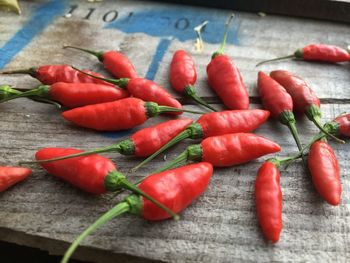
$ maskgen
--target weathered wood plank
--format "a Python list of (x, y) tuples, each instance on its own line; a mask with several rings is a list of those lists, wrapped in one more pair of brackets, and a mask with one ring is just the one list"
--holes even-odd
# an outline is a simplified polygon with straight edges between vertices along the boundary
[[(84, 242), (84, 247), (77, 252), (76, 257), (102, 262), (115, 262), (117, 255), (120, 260), (139, 262), (144, 259), (180, 262), (285, 261), (337, 261), (344, 262), (349, 258), (350, 182), (347, 176), (350, 162), (347, 157), (348, 145), (334, 145), (342, 171), (343, 198), (341, 206), (333, 208), (324, 203), (316, 193), (309, 177), (299, 162), (282, 172), (281, 184), (284, 198), (284, 229), (279, 244), (272, 246), (264, 241), (256, 222), (253, 189), (256, 172), (264, 158), (248, 164), (226, 169), (217, 169), (207, 192), (181, 215), (183, 220), (151, 223), (129, 216), (124, 216), (106, 225)], [(140, 2), (115, 1), (104, 1), (98, 5), (72, 0), (71, 5), (79, 5), (69, 18), (61, 16), (73, 9), (69, 5), (63, 6), (63, 12), (28, 43), (20, 41), (31, 35), (22, 34), (15, 42), (24, 44), (23, 48), (8, 64), (3, 63), (12, 35), (29, 21), (32, 14), (45, 4), (43, 1), (23, 2), (24, 15), (17, 21), (10, 13), (0, 17), (0, 29), (4, 28), (4, 21), (13, 21), (12, 25), (0, 31), (0, 64), (9, 69), (52, 63), (69, 63), (81, 67), (87, 67), (103, 72), (102, 68), (93, 58), (74, 51), (61, 49), (63, 44), (89, 46), (101, 49), (119, 48), (132, 59), (141, 75), (155, 75), (155, 81), (169, 88), (167, 76), (172, 53), (177, 49), (184, 48), (192, 52), (198, 65), (198, 91), (212, 102), (218, 102), (206, 83), (205, 68), (211, 54), (218, 46), (214, 32), (218, 35), (229, 12), (210, 9), (173, 6)], [(47, 174), (36, 166), (32, 166), (35, 172), (28, 180), (0, 195), (0, 239), (42, 248), (61, 255), (69, 242), (101, 214), (122, 198), (109, 195), (98, 197), (86, 194)], [(259, 17), (254, 14), (238, 12), (227, 53), (231, 55), (243, 73), (253, 101), (257, 101), (255, 83), (258, 69), (253, 67), (259, 60), (284, 54), (311, 42), (325, 42), (345, 46), (350, 30), (347, 25), (275, 16)], [(22, 99), (0, 105), (0, 164), (15, 164), (20, 160), (30, 160), (38, 148), (50, 146), (74, 147), (88, 149), (104, 146), (125, 138), (130, 132), (103, 134), (78, 128), (65, 122), (56, 108)], [(343, 111), (350, 111), (349, 64), (331, 65), (290, 61), (267, 65), (260, 68), (266, 71), (281, 68), (297, 72), (309, 82), (325, 103), (322, 107), (325, 122)], [(283, 148), (282, 155), (294, 153), (296, 148), (286, 128), (272, 120), (255, 132), (280, 143)], [(141, 161), (116, 154), (108, 154), (133, 181), (164, 165), (164, 156), (157, 158), (152, 165), (135, 174), (128, 174), (129, 169)], [(192, 27), (207, 18), (211, 21), (203, 35), (208, 41), (202, 54), (195, 53), (193, 47)], [(21, 88), (37, 86), (37, 81), (28, 77), (0, 76), (1, 83), (7, 82)], [(299, 118), (298, 125), (304, 143), (316, 133), (316, 129), (304, 118)], [(161, 36), (145, 32), (125, 33), (119, 27), (137, 30), (142, 22), (152, 28), (155, 20)], [(119, 10), (117, 21), (123, 21), (133, 11), (131, 18), (117, 28), (103, 21), (103, 17), (112, 18), (113, 10)], [(169, 161), (190, 144), (197, 142), (188, 140), (165, 154)], [(160, 116), (150, 120), (138, 129), (168, 119)], [(159, 43), (166, 43), (167, 36), (175, 36), (167, 49), (159, 48)], [(88, 8), (96, 8), (87, 20)], [(181, 30), (177, 27), (186, 25), (188, 19), (188, 28)], [(159, 20), (160, 14), (170, 19)], [(159, 62), (159, 67), (154, 67), (154, 61)], [(181, 34), (189, 36), (183, 41)], [(251, 107), (261, 107), (258, 103)]]
[(213, 2), (214, 1), (205, 1), (193, 0), (189, 1), (179, 0), (168, 0), (168, 2), (178, 3), (190, 5), (206, 6), (210, 7), (253, 12), (264, 12), (274, 14), (297, 16), (343, 22), (350, 22), (350, 17), (347, 15), (350, 11), (350, 1), (346, 0), (332, 0), (328, 1), (316, 0), (309, 0), (305, 1), (301, 0), (294, 1), (282, 0), (249, 0), (227, 1), (221, 0)]
[[(168, 52), (159, 60), (160, 65), (155, 80), (162, 85), (169, 88), (168, 77), (168, 69), (172, 54), (176, 49), (183, 48), (189, 50), (195, 56), (198, 73), (198, 88), (200, 96), (209, 97), (215, 96), (206, 83), (205, 68), (209, 61), (212, 53), (217, 49), (218, 45), (212, 42), (218, 42), (222, 36), (218, 36), (230, 11), (221, 11), (202, 8), (200, 14), (196, 11), (189, 11), (182, 14), (180, 12), (189, 8), (175, 6), (168, 9), (163, 4), (151, 5), (153, 11), (145, 11), (139, 16), (136, 11), (141, 9), (137, 3), (125, 3), (115, 6), (107, 2), (97, 6), (92, 4), (80, 5), (70, 18), (60, 17), (39, 36), (35, 38), (32, 42), (7, 65), (5, 69), (23, 68), (51, 63), (66, 63), (101, 71), (101, 67), (94, 57), (74, 51), (60, 49), (64, 44), (68, 44), (92, 47), (99, 50), (114, 49), (120, 49), (133, 60), (140, 75), (146, 75), (153, 59), (159, 55), (159, 43), (167, 36), (155, 37), (143, 33), (142, 27), (144, 18), (158, 24), (170, 36), (174, 34), (175, 39), (170, 42)], [(292, 53), (296, 49), (310, 43), (319, 42), (334, 44), (345, 47), (349, 44), (344, 36), (350, 35), (350, 29), (348, 25), (321, 21), (315, 22), (305, 19), (272, 16), (260, 17), (255, 14), (238, 13), (231, 32), (230, 43), (227, 48), (227, 53), (232, 56), (242, 73), (251, 96), (257, 96), (255, 85), (258, 70), (270, 71), (276, 69), (285, 69), (296, 73), (307, 80), (321, 98), (328, 98), (339, 99), (350, 98), (350, 92), (347, 88), (350, 81), (349, 71), (349, 64), (335, 65), (289, 61), (274, 63), (255, 68), (255, 64), (262, 60)], [(195, 32), (191, 29), (204, 20), (209, 20), (207, 32), (203, 34), (204, 39), (208, 38), (210, 44), (205, 44), (205, 51), (201, 54), (195, 54), (194, 49)], [(2, 82), (10, 83), (20, 88), (27, 88), (35, 86), (37, 82), (29, 77), (23, 77), (1, 76)], [(102, 20), (105, 14), (114, 10), (115, 7), (119, 12), (119, 18), (115, 21), (108, 24)], [(132, 11), (134, 15), (128, 21), (129, 25), (128, 30), (133, 30), (138, 33), (131, 35), (123, 33), (121, 29), (125, 18)], [(91, 16), (90, 20), (84, 19), (89, 8), (96, 8), (95, 14)], [(186, 21), (186, 30), (181, 30), (175, 27), (181, 21)], [(5, 42), (8, 38), (8, 32), (0, 32), (0, 41)], [(169, 18), (168, 26), (157, 16), (161, 14)], [(190, 37), (184, 42), (178, 40), (182, 34)], [(219, 17), (219, 22), (215, 22), (214, 17)], [(174, 15), (175, 10), (182, 15)], [(7, 15), (1, 21), (6, 21)], [(148, 52), (139, 52), (146, 49)], [(217, 31), (216, 37), (212, 35)]]
[[(253, 193), (254, 179), (261, 160), (229, 169), (217, 169), (207, 193), (182, 214), (182, 220), (178, 222), (149, 223), (131, 216), (125, 216), (115, 220), (87, 239), (84, 244), (96, 248), (153, 259), (172, 261), (186, 259), (190, 261), (218, 261), (247, 260), (280, 261), (304, 259), (317, 260), (318, 257), (345, 260), (349, 255), (347, 250), (350, 214), (349, 200), (350, 182), (345, 176), (349, 163), (346, 159), (347, 147), (337, 145), (335, 149), (341, 162), (343, 190), (343, 199), (341, 207), (333, 208), (325, 204), (314, 191), (311, 181), (299, 163), (282, 172), (281, 182), (284, 196), (284, 230), (279, 244), (274, 247), (265, 243), (256, 224)], [(43, 171), (34, 166), (34, 175), (22, 184), (1, 195), (0, 227), (11, 229), (42, 238), (49, 238), (53, 245), (56, 240), (70, 241), (100, 214), (118, 200), (109, 195), (102, 197), (96, 197), (85, 194), (48, 175)], [(79, 129), (63, 122), (51, 106), (26, 104), (24, 114), (22, 100), (1, 105), (2, 116), (1, 123), (10, 123), (5, 116), (12, 116), (12, 122), (19, 125), (10, 127), (2, 133), (3, 138), (0, 153), (1, 158), (6, 163), (15, 164), (17, 160), (30, 159), (37, 148), (49, 146), (69, 146), (88, 149), (108, 144), (116, 140), (97, 133)], [(285, 129), (273, 120), (257, 130), (257, 133), (277, 141), (282, 145), (284, 154), (297, 150)], [(108, 154), (120, 167), (121, 171), (126, 172), (139, 161), (123, 157), (116, 154)], [(326, 121), (342, 111), (350, 111), (349, 105), (330, 105), (323, 106)], [(18, 131), (23, 129), (21, 123), (29, 120), (41, 120), (40, 134), (35, 134), (28, 124), (28, 131), (18, 136)], [(317, 131), (304, 117), (300, 122), (300, 132), (305, 141)], [(164, 163), (162, 157), (155, 160), (153, 166), (142, 170), (136, 175), (127, 174), (131, 180), (136, 180)], [(188, 140), (167, 153), (167, 159), (172, 159), (192, 141)], [(57, 133), (52, 137), (52, 122)], [(60, 253), (62, 249), (55, 250), (52, 244), (52, 252)]]

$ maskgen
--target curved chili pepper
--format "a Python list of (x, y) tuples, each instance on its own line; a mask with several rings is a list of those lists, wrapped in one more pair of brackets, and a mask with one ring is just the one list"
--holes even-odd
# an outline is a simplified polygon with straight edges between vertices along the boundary
[(340, 143), (344, 143), (344, 141), (340, 140), (333, 135), (329, 133), (322, 127), (321, 122), (321, 118), (320, 101), (314, 92), (303, 79), (294, 75), (293, 73), (283, 70), (278, 70), (270, 72), (270, 77), (272, 78), (285, 88), (287, 92), (291, 95), (294, 105), (294, 110), (300, 113), (304, 113), (321, 131)]
[(0, 192), (3, 192), (15, 184), (27, 178), (32, 172), (32, 170), (28, 168), (18, 167), (0, 166)]
[(143, 161), (131, 170), (135, 171), (152, 160), (157, 156), (172, 146), (187, 138), (198, 139), (206, 138), (212, 136), (222, 135), (230, 133), (245, 132), (250, 132), (254, 130), (264, 123), (268, 118), (270, 114), (268, 111), (256, 109), (251, 110), (234, 110), (218, 112), (215, 112), (204, 114), (194, 123), (190, 125), (182, 132), (166, 144), (156, 152)]
[(62, 48), (70, 48), (82, 51), (88, 53), (97, 57), (99, 61), (103, 63), (104, 67), (114, 76), (117, 78), (130, 78), (130, 79), (139, 77), (138, 76), (134, 66), (131, 62), (126, 56), (119, 52), (115, 51), (108, 51), (104, 52), (100, 51), (95, 51), (83, 48), (76, 47), (72, 46), (65, 46)]
[(211, 163), (215, 167), (227, 167), (245, 163), (258, 158), (264, 155), (277, 152), (281, 150), (281, 147), (276, 143), (257, 135), (249, 133), (234, 133), (232, 134), (228, 134), (206, 138), (200, 144), (190, 145), (187, 149), (171, 162), (159, 171), (163, 171), (174, 167), (185, 161), (196, 161), (194, 162), (202, 161)]
[(194, 85), (196, 81), (197, 77), (195, 66), (193, 59), (186, 51), (182, 50), (177, 50), (174, 54), (170, 66), (170, 82), (172, 86), (176, 91), (189, 97), (199, 104), (203, 105), (211, 110), (216, 111), (213, 107), (206, 102), (200, 97), (197, 94), (194, 88)]
[(293, 112), (293, 102), (292, 98), (284, 88), (280, 84), (270, 77), (264, 73), (260, 71), (258, 74), (258, 90), (261, 97), (264, 108), (270, 111), (272, 117), (276, 118), (283, 124), (287, 126), (290, 130), (300, 152), (303, 148), (301, 144), (296, 126), (296, 121)]
[[(184, 130), (188, 125), (192, 123), (191, 119), (184, 118), (184, 119), (171, 120), (149, 127), (140, 130), (133, 134), (131, 137), (120, 142), (109, 146), (97, 149), (70, 155), (66, 155), (63, 157), (51, 159), (44, 159), (37, 161), (41, 163), (49, 162), (67, 159), (75, 157), (91, 155), (92, 154), (107, 152), (118, 152), (124, 155), (132, 155), (138, 157), (146, 157), (157, 151), (159, 149), (178, 134)], [(27, 163), (33, 163), (31, 162), (24, 162)]]
[(348, 51), (342, 48), (333, 45), (321, 44), (310, 44), (301, 49), (295, 50), (294, 54), (286, 56), (268, 60), (263, 61), (257, 64), (256, 66), (269, 62), (292, 58), (298, 59), (302, 59), (306, 61), (316, 61), (333, 63), (350, 61), (350, 55)]
[(325, 201), (334, 206), (339, 205), (340, 202), (342, 189), (340, 179), (340, 174), (338, 162), (335, 154), (332, 148), (324, 140), (319, 140), (312, 144), (309, 152), (308, 159), (308, 165), (312, 178), (313, 183), (317, 191)]
[[(39, 86), (39, 87), (25, 92), (21, 92), (0, 100), (0, 103), (14, 99), (23, 97), (27, 97), (31, 98), (34, 96), (40, 98), (49, 99), (58, 102), (64, 106), (72, 108), (82, 106), (107, 102), (115, 101), (129, 96), (129, 94), (126, 90), (108, 85), (91, 83), (68, 83), (58, 82), (49, 86)], [(11, 89), (15, 91), (15, 89)], [(1, 86), (0, 91), (1, 93)]]
[(282, 220), (282, 193), (280, 183), (280, 173), (278, 168), (278, 164), (271, 160), (267, 160), (259, 169), (255, 183), (255, 195), (257, 215), (259, 223), (261, 227), (263, 233), (266, 238), (274, 243), (278, 242), (283, 225)]
[(243, 110), (249, 108), (249, 96), (245, 85), (243, 81), (243, 78), (240, 72), (229, 56), (224, 54), (224, 50), (226, 43), (227, 35), (230, 22), (232, 19), (232, 15), (229, 21), (226, 25), (226, 30), (224, 36), (223, 41), (218, 51), (213, 54), (211, 60), (206, 69), (208, 77), (208, 81), (209, 85), (218, 95), (226, 106), (230, 109), (239, 109)]
[[(94, 194), (102, 194), (108, 191), (116, 191), (122, 189), (126, 189), (131, 191), (144, 197), (161, 209), (164, 209), (166, 215), (176, 217), (175, 213), (144, 192), (128, 181), (124, 175), (116, 170), (117, 168), (110, 159), (96, 154), (88, 156), (80, 157), (41, 164), (41, 166), (51, 174), (87, 192)], [(35, 158), (38, 160), (55, 158), (82, 152), (82, 151), (72, 148), (44, 148), (36, 152)]]
[[(213, 168), (211, 164), (202, 162), (203, 163), (194, 164), (167, 171), (149, 176), (138, 186), (141, 190), (160, 201), (164, 205), (176, 213), (179, 213), (187, 207), (205, 191), (210, 181), (213, 172)], [(122, 202), (118, 204), (100, 217), (82, 233), (76, 238), (66, 252), (61, 263), (67, 263), (72, 254), (81, 242), (89, 235), (101, 226), (119, 215), (126, 213), (131, 213), (152, 221), (157, 220), (163, 220), (169, 218), (169, 216), (146, 199), (135, 195), (131, 195)]]
[(126, 98), (116, 101), (97, 104), (80, 107), (63, 112), (62, 115), (65, 119), (79, 126), (100, 131), (116, 131), (129, 129), (142, 124), (149, 118), (154, 117), (165, 112), (188, 112), (201, 114), (201, 112), (173, 108), (165, 106), (160, 106), (156, 103), (152, 102), (144, 102), (143, 100), (135, 98)]
[[(53, 84), (57, 82), (74, 83), (95, 83), (100, 84), (111, 85), (110, 83), (100, 80), (79, 72), (68, 65), (46, 65), (36, 68), (22, 69), (18, 70), (1, 72), (1, 74), (28, 74), (33, 77), (37, 79), (44, 84), (49, 85)], [(83, 72), (89, 73), (95, 76), (102, 77), (104, 76), (100, 74), (89, 70), (84, 70)]]
[[(79, 69), (72, 67), (82, 73), (83, 73), (96, 78), (103, 80), (112, 84), (118, 85), (120, 87), (125, 87), (132, 96), (143, 100), (157, 103), (160, 105), (167, 106), (179, 109), (183, 109), (181, 103), (177, 100), (169, 93), (165, 89), (154, 82), (143, 78), (136, 78), (130, 79), (126, 78), (118, 79), (109, 79), (96, 77), (90, 74), (85, 73)], [(177, 112), (173, 112), (173, 114), (177, 115), (182, 113)]]

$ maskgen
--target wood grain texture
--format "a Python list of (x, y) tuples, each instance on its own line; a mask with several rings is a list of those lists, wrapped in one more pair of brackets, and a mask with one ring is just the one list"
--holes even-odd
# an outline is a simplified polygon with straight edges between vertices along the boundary
[[(299, 161), (280, 174), (283, 196), (283, 217), (284, 227), (280, 242), (275, 245), (268, 244), (263, 238), (256, 220), (253, 190), (256, 172), (265, 157), (247, 164), (225, 169), (217, 169), (207, 192), (180, 215), (182, 220), (151, 223), (127, 214), (114, 220), (86, 239), (75, 255), (77, 258), (103, 262), (140, 262), (151, 261), (188, 262), (246, 262), (329, 261), (346, 262), (350, 256), (350, 190), (348, 145), (332, 144), (340, 161), (343, 191), (342, 204), (338, 207), (331, 207), (321, 200), (314, 188), (308, 174)], [(34, 173), (29, 179), (0, 195), (0, 239), (46, 249), (55, 254), (62, 254), (71, 241), (100, 215), (124, 197), (114, 197), (110, 194), (99, 197), (86, 194), (47, 174), (36, 166), (32, 166)], [(105, 49), (118, 48), (134, 61), (140, 74), (145, 76), (160, 39), (142, 33), (126, 34), (118, 30), (106, 29), (97, 18), (102, 16), (115, 5), (113, 1), (104, 1), (100, 6), (79, 2), (81, 8), (70, 18), (60, 17), (20, 52), (5, 68), (10, 69), (50, 63), (69, 63), (103, 72), (102, 68), (93, 57), (70, 50), (61, 50), (63, 43)], [(25, 99), (20, 99), (0, 105), (0, 164), (16, 165), (19, 160), (30, 160), (37, 149), (50, 146), (73, 147), (88, 149), (104, 146), (127, 137), (129, 132), (104, 134), (78, 128), (65, 122), (56, 109), (49, 105), (37, 104)], [(237, 13), (239, 25), (237, 35), (240, 44), (227, 46), (227, 53), (232, 56), (244, 75), (253, 102), (257, 102), (255, 83), (258, 69), (253, 66), (260, 60), (285, 54), (310, 42), (326, 42), (346, 47), (348, 39), (344, 38), (350, 31), (348, 25), (283, 17), (269, 16), (263, 18), (247, 13)], [(260, 68), (266, 71), (281, 68), (296, 72), (310, 83), (323, 101), (324, 122), (345, 111), (350, 112), (349, 64), (335, 65), (290, 61), (270, 64)], [(216, 50), (218, 44), (205, 44), (205, 51), (201, 54), (194, 53), (192, 40), (182, 42), (174, 39), (162, 60), (155, 80), (169, 89), (167, 77), (169, 61), (174, 50), (181, 48), (191, 51), (196, 60), (198, 72), (198, 92), (212, 103), (219, 102), (206, 83), (205, 68), (211, 53)], [(150, 173), (165, 163), (164, 158), (170, 160), (195, 141), (188, 140), (156, 159), (152, 165), (135, 174), (127, 173), (139, 160), (114, 154), (108, 154), (132, 182)], [(255, 132), (279, 143), (283, 149), (281, 155), (291, 154), (297, 150), (287, 128), (271, 120)], [(18, 21), (8, 14), (0, 18), (0, 29), (5, 18), (15, 22), (8, 30), (0, 30), (0, 46), (24, 22), (27, 15), (24, 11), (24, 16)], [(30, 77), (0, 76), (1, 83), (10, 83), (22, 88), (33, 87), (39, 83)], [(318, 131), (304, 118), (298, 118), (298, 125), (304, 144)], [(121, 15), (142, 8), (145, 3), (120, 1), (117, 7)], [(151, 120), (131, 132), (167, 119), (163, 116)], [(23, 3), (23, 10), (30, 10), (42, 1), (34, 1), (30, 3)], [(97, 8), (90, 20), (82, 19), (90, 7)], [(160, 4), (147, 4), (148, 8), (167, 7)], [(212, 10), (222, 17), (230, 12)], [(260, 108), (261, 104), (255, 103), (251, 107)], [(189, 108), (199, 109), (192, 105), (185, 105)], [(184, 114), (196, 119), (194, 115)]]
[(215, 1), (210, 1), (192, 0), (188, 1), (180, 0), (168, 0), (168, 2), (178, 3), (191, 5), (206, 6), (210, 7), (252, 12), (265, 12), (271, 14), (278, 14), (283, 15), (296, 16), (319, 19), (350, 23), (350, 16), (348, 15), (350, 11), (350, 1), (346, 0), (306, 0), (308, 1), (300, 0), (291, 1), (287, 0), (249, 0), (227, 1), (223, 0)]

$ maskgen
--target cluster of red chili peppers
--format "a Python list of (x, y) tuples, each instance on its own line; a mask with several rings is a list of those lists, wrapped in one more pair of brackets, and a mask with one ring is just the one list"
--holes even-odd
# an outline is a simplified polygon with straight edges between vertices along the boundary
[[(36, 162), (51, 174), (89, 193), (98, 194), (128, 190), (133, 193), (103, 215), (74, 241), (67, 251), (62, 262), (66, 262), (83, 239), (103, 224), (124, 213), (131, 213), (149, 220), (163, 220), (171, 217), (178, 219), (177, 214), (187, 207), (206, 190), (213, 172), (213, 167), (227, 167), (242, 164), (266, 155), (280, 151), (281, 147), (276, 143), (251, 132), (266, 122), (270, 115), (289, 128), (300, 152), (292, 157), (267, 159), (259, 169), (255, 184), (256, 207), (259, 223), (266, 238), (273, 242), (278, 242), (282, 228), (282, 192), (280, 184), (280, 167), (302, 157), (307, 164), (317, 192), (331, 205), (339, 205), (341, 198), (341, 187), (339, 166), (334, 152), (326, 140), (328, 136), (341, 143), (337, 136), (350, 136), (350, 114), (341, 115), (325, 125), (321, 124), (320, 100), (304, 80), (290, 72), (282, 70), (273, 71), (268, 75), (259, 71), (257, 85), (264, 109), (249, 109), (249, 96), (241, 74), (237, 67), (224, 51), (231, 16), (227, 24), (223, 41), (218, 51), (214, 53), (207, 67), (208, 83), (222, 100), (227, 109), (219, 112), (198, 95), (194, 87), (197, 77), (193, 58), (184, 50), (176, 51), (171, 62), (169, 80), (174, 90), (189, 97), (212, 112), (205, 113), (196, 121), (186, 118), (178, 118), (139, 130), (127, 139), (103, 148), (87, 151), (70, 148), (44, 148), (35, 153)], [(7, 85), (0, 86), (0, 103), (21, 97), (71, 108), (62, 113), (63, 118), (79, 126), (100, 131), (114, 131), (130, 129), (142, 124), (149, 118), (164, 113), (179, 115), (183, 112), (202, 113), (183, 109), (182, 105), (165, 89), (152, 81), (139, 77), (134, 66), (128, 58), (121, 53), (115, 51), (99, 52), (71, 46), (64, 46), (93, 54), (116, 79), (107, 78), (95, 72), (77, 69), (68, 65), (49, 65), (22, 70), (8, 71), (1, 74), (29, 74), (44, 84), (34, 89), (22, 92)], [(138, 169), (169, 148), (187, 138), (200, 139), (200, 143), (191, 145), (174, 160), (155, 173), (135, 183), (129, 182), (112, 161), (98, 153), (111, 152), (147, 158), (132, 170)], [(349, 53), (337, 47), (326, 45), (310, 45), (285, 58), (300, 58), (334, 63), (350, 61)], [(304, 114), (321, 130), (306, 147), (300, 141), (293, 111)], [(25, 179), (32, 173), (31, 169), (20, 167), (0, 167), (0, 192)], [(185, 162), (185, 166), (177, 167)]]

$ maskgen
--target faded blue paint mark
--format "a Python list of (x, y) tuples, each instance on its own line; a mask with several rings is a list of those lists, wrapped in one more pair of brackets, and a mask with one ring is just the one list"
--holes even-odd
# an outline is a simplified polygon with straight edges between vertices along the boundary
[(64, 14), (66, 1), (58, 0), (53, 0), (40, 6), (33, 11), (33, 15), (25, 25), (7, 42), (0, 48), (0, 70), (9, 63), (23, 48), (31, 42), (33, 38), (41, 33), (46, 27), (52, 23), (57, 16)]
[[(162, 8), (155, 8), (129, 15), (106, 26), (106, 28), (112, 28), (120, 30), (126, 33), (144, 33), (153, 36), (162, 37), (156, 49), (156, 52), (149, 67), (145, 77), (153, 81), (158, 70), (159, 64), (162, 60), (167, 50), (171, 43), (169, 38), (175, 38), (181, 41), (185, 41), (197, 38), (194, 28), (206, 20), (209, 21), (202, 33), (203, 40), (208, 43), (221, 43), (225, 28), (225, 23), (231, 12), (225, 11), (184, 7), (172, 7), (166, 9)], [(238, 17), (235, 17), (228, 36), (227, 43), (239, 45), (238, 37), (239, 21)]]
[(101, 134), (106, 137), (114, 139), (117, 139), (123, 137), (128, 136), (132, 133), (131, 130), (125, 130), (127, 131), (113, 132), (102, 132)]
[[(224, 26), (227, 18), (232, 12), (219, 10), (192, 8), (187, 6), (179, 7), (173, 6), (166, 9), (162, 8), (154, 8), (141, 12), (134, 13), (132, 16), (127, 16), (107, 25), (106, 28), (114, 28), (122, 31), (126, 33), (144, 33), (152, 36), (161, 37), (174, 37), (181, 41), (191, 40), (197, 38), (193, 28), (197, 26), (207, 19), (209, 21), (202, 35), (204, 41), (210, 43), (220, 43), (222, 39), (224, 31)], [(236, 22), (240, 19), (236, 16), (230, 28), (227, 42), (239, 45), (237, 33), (239, 23)]]
[(150, 80), (154, 80), (155, 77), (159, 67), (160, 61), (162, 61), (163, 58), (167, 50), (170, 45), (171, 41), (172, 40), (168, 38), (164, 39), (166, 38), (162, 39), (161, 39), (157, 47), (156, 52), (149, 67), (145, 77)]

